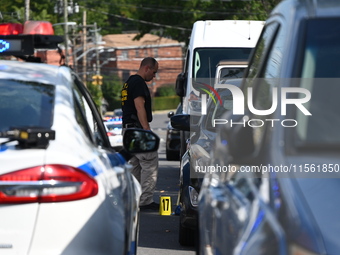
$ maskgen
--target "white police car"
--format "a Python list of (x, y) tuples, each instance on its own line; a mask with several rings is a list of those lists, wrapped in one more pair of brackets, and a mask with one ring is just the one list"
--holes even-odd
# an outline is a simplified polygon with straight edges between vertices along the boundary
[[(123, 143), (130, 145), (133, 140), (134, 147), (118, 153), (111, 148), (102, 120), (87, 90), (73, 71), (64, 65), (60, 67), (37, 63), (30, 63), (15, 61), (0, 61), (0, 254), (32, 254), (36, 255), (57, 254), (136, 254), (138, 230), (139, 197), (141, 192), (139, 184), (129, 171), (128, 159), (131, 151), (135, 153), (156, 150), (159, 144), (159, 138), (150, 131), (138, 130), (129, 130), (125, 134)], [(1, 41), (10, 44), (14, 41), (7, 40), (5, 36)]]
[(110, 143), (112, 147), (118, 150), (123, 146), (122, 125), (122, 119), (120, 118), (111, 118), (110, 120), (104, 121), (104, 123), (107, 133)]

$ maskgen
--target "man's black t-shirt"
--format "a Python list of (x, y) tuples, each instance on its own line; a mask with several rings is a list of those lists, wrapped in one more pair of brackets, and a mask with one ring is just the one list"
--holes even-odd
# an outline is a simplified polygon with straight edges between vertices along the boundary
[(131, 75), (128, 79), (124, 84), (122, 89), (121, 96), (122, 103), (123, 119), (123, 125), (130, 123), (135, 123), (138, 119), (137, 115), (137, 111), (134, 104), (134, 99), (141, 96), (145, 98), (145, 108), (148, 122), (152, 122), (151, 95), (146, 83), (142, 77), (138, 75)]

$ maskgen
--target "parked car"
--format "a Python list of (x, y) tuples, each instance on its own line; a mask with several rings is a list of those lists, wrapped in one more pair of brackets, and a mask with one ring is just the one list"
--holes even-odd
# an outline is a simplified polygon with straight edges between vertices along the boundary
[(248, 63), (247, 61), (237, 60), (222, 60), (217, 64), (216, 69), (215, 79), (215, 83), (227, 83), (229, 79), (233, 79), (242, 78), (243, 76)]
[[(213, 122), (214, 119), (220, 119), (224, 113), (232, 109), (232, 101), (233, 99), (230, 90), (221, 88), (217, 90), (217, 92), (221, 101), (217, 102), (213, 98), (209, 98), (207, 105), (207, 115), (202, 115), (197, 124), (193, 124), (191, 120), (192, 116), (187, 114), (179, 114), (171, 117), (171, 122), (174, 127), (183, 131), (191, 131), (190, 138), (187, 143), (187, 150), (182, 157), (180, 165), (180, 191), (179, 196), (180, 206), (179, 241), (181, 245), (194, 245), (197, 240), (198, 226), (198, 212), (197, 208), (198, 202), (198, 195), (200, 191), (203, 178), (207, 165), (210, 161), (210, 151), (216, 137), (216, 129)], [(239, 86), (241, 79), (229, 80), (235, 86)]]
[(120, 119), (111, 119), (109, 120), (104, 122), (104, 123), (111, 146), (117, 150), (120, 150), (123, 146), (122, 126), (122, 120)]
[[(68, 66), (53, 66), (45, 64), (1, 60), (0, 65), (0, 170), (0, 254), (136, 254), (139, 219), (139, 199), (141, 192), (140, 185), (130, 172), (127, 163), (132, 153), (152, 151), (157, 150), (159, 138), (148, 130), (130, 130), (125, 133), (124, 144), (128, 145), (138, 137), (143, 137), (133, 148), (128, 147), (121, 153), (115, 152), (110, 145), (101, 117), (88, 91), (74, 72)], [(6, 49), (12, 49), (12, 43), (22, 40), (22, 36), (10, 36), (10, 41), (4, 36), (0, 36), (1, 41), (6, 47), (1, 54), (6, 54)], [(25, 39), (32, 38), (31, 42), (48, 42), (48, 35), (39, 40), (37, 36), (24, 35)], [(18, 56), (21, 52), (20, 45), (27, 47), (31, 45), (16, 43), (13, 48), (19, 47)]]
[[(263, 255), (282, 254), (339, 254), (340, 244), (335, 237), (340, 235), (339, 215), (340, 201), (337, 196), (340, 190), (340, 158), (340, 136), (338, 130), (340, 119), (338, 110), (340, 106), (339, 96), (340, 36), (338, 29), (340, 25), (340, 3), (336, 1), (322, 0), (323, 1), (287, 0), (281, 2), (272, 12), (267, 21), (251, 59), (239, 92), (233, 111), (225, 114), (222, 119), (224, 123), (219, 126), (209, 165), (216, 169), (205, 175), (199, 196), (199, 254), (259, 254)], [(235, 114), (235, 105), (239, 107)]]
[(123, 113), (122, 109), (120, 108), (116, 109), (115, 108), (113, 112), (113, 116), (114, 118), (118, 118), (122, 119)]
[[(175, 160), (180, 160), (180, 132), (178, 129), (174, 129), (171, 124), (170, 120), (167, 125), (166, 140), (166, 158), (168, 161)], [(182, 112), (182, 106), (183, 105), (179, 104), (175, 112), (171, 111), (168, 113), (168, 117), (170, 118), (175, 115), (183, 113)]]

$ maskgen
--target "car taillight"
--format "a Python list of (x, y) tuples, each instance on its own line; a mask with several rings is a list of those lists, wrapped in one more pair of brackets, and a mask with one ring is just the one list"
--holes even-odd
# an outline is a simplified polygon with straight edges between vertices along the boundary
[(76, 168), (64, 165), (44, 165), (25, 169), (5, 174), (0, 176), (0, 204), (17, 203), (28, 203), (37, 202), (41, 203), (50, 202), (58, 202), (78, 200), (95, 196), (98, 192), (98, 185), (96, 180), (81, 170)]

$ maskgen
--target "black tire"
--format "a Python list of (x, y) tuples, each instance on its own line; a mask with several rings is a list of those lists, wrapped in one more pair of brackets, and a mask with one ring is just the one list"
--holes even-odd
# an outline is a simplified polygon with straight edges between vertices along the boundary
[(179, 160), (179, 153), (171, 151), (166, 150), (166, 159), (169, 161), (175, 161)]
[(196, 235), (196, 231), (195, 231), (192, 229), (182, 226), (181, 221), (181, 217), (180, 215), (179, 226), (179, 241), (180, 245), (185, 246), (194, 246), (195, 244)]

